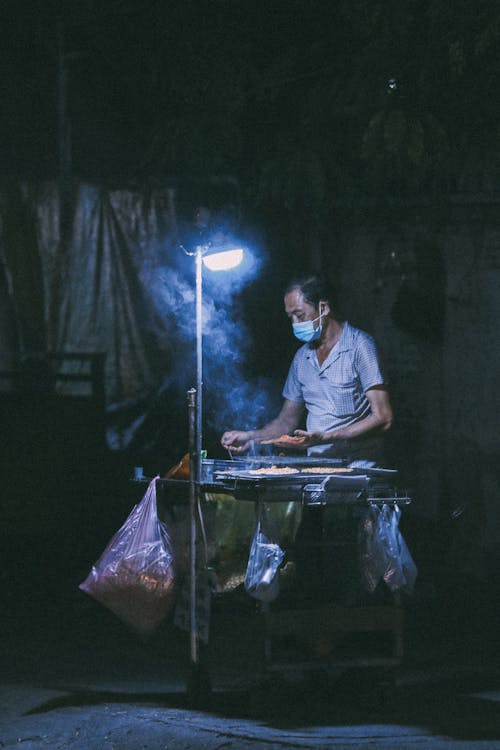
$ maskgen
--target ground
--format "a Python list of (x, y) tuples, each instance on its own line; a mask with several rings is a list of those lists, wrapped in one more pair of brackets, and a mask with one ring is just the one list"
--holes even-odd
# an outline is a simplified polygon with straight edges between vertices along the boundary
[(211, 692), (199, 697), (191, 690), (193, 671), (188, 638), (168, 621), (149, 641), (142, 641), (126, 629), (118, 619), (75, 587), (66, 587), (63, 576), (63, 593), (55, 585), (5, 589), (6, 628), (1, 643), (0, 748), (68, 750), (121, 750), (267, 748), (405, 749), (410, 748), (500, 750), (500, 638), (494, 605), (477, 602), (467, 619), (418, 592), (413, 600), (406, 602), (405, 650), (401, 666), (384, 681), (370, 669), (324, 670), (271, 674), (265, 669), (261, 634), (253, 602), (238, 595), (214, 602), (211, 641), (201, 654), (211, 683)]

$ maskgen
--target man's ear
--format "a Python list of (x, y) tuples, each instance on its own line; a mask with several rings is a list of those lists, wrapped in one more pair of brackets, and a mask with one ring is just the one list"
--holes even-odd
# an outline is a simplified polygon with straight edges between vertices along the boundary
[(319, 310), (322, 315), (325, 316), (329, 315), (331, 311), (329, 303), (327, 300), (320, 300), (319, 303)]

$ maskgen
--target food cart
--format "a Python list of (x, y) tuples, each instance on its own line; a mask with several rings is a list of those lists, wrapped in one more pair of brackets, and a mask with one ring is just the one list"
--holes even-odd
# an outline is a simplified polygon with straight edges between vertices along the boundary
[[(248, 533), (251, 539), (255, 518), (259, 518), (264, 508), (273, 521), (273, 509), (285, 506), (295, 512), (294, 521), (284, 536), (277, 527), (285, 514), (274, 514), (275, 541), (284, 545), (284, 558), (277, 574), (282, 583), (279, 594), (270, 601), (255, 599), (262, 621), (265, 668), (269, 674), (283, 676), (321, 669), (337, 673), (352, 668), (377, 667), (390, 677), (402, 660), (404, 648), (404, 621), (400, 590), (411, 587), (414, 581), (394, 578), (394, 570), (383, 580), (384, 566), (388, 571), (388, 558), (377, 559), (376, 541), (381, 553), (380, 542), (373, 535), (375, 522), (382, 512), (391, 515), (410, 503), (411, 498), (397, 487), (397, 470), (349, 464), (347, 460), (276, 455), (229, 460), (201, 460), (199, 521), (207, 512), (217, 515), (217, 506), (244, 506), (250, 525)], [(227, 571), (218, 570), (217, 548), (218, 542), (216, 525), (202, 533), (210, 550), (203, 563), (212, 566), (218, 601), (225, 598), (224, 582), (217, 591), (217, 580), (228, 580)], [(186, 503), (188, 481), (171, 478), (158, 478), (161, 501), (167, 505)], [(297, 529), (304, 528), (304, 514), (314, 517), (315, 531), (298, 541)], [(313, 556), (313, 572), (300, 570), (304, 557), (310, 563)], [(245, 584), (240, 565), (239, 576), (232, 576), (242, 589)], [(250, 551), (249, 546), (243, 552), (246, 561)], [(406, 569), (408, 579), (416, 573)], [(380, 582), (375, 586), (377, 570)]]

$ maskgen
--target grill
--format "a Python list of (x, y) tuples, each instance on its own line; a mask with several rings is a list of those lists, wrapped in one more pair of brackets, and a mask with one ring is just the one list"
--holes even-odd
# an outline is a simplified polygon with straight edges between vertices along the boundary
[[(398, 474), (397, 470), (374, 467), (348, 467), (347, 462), (339, 459), (281, 456), (262, 457), (226, 460), (202, 459), (201, 491), (205, 493), (230, 494), (238, 500), (257, 502), (300, 502), (307, 505), (352, 504), (380, 503), (407, 505), (412, 501), (407, 492), (399, 490), (395, 484)], [(158, 479), (158, 483), (173, 502), (187, 501), (188, 480)], [(333, 473), (347, 468), (349, 473)], [(284, 473), (288, 468), (294, 472)]]

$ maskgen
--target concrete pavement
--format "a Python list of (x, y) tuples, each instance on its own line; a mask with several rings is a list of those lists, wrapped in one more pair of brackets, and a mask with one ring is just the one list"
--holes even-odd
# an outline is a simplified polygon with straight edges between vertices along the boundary
[(258, 633), (253, 630), (248, 612), (219, 611), (212, 626), (214, 640), (207, 656), (213, 691), (204, 703), (193, 707), (185, 690), (190, 672), (186, 636), (168, 625), (146, 644), (127, 632), (114, 616), (77, 593), (70, 600), (47, 607), (47, 598), (35, 595), (11, 616), (1, 645), (0, 710), (0, 748), (68, 750), (150, 750), (258, 748), (312, 748), (365, 749), (500, 750), (500, 655), (494, 633), (475, 639), (464, 633), (452, 639), (449, 633), (428, 632), (418, 618), (409, 627), (406, 656), (393, 686), (381, 692), (373, 686), (368, 670), (351, 670), (338, 675), (302, 674), (270, 680), (264, 671)]

